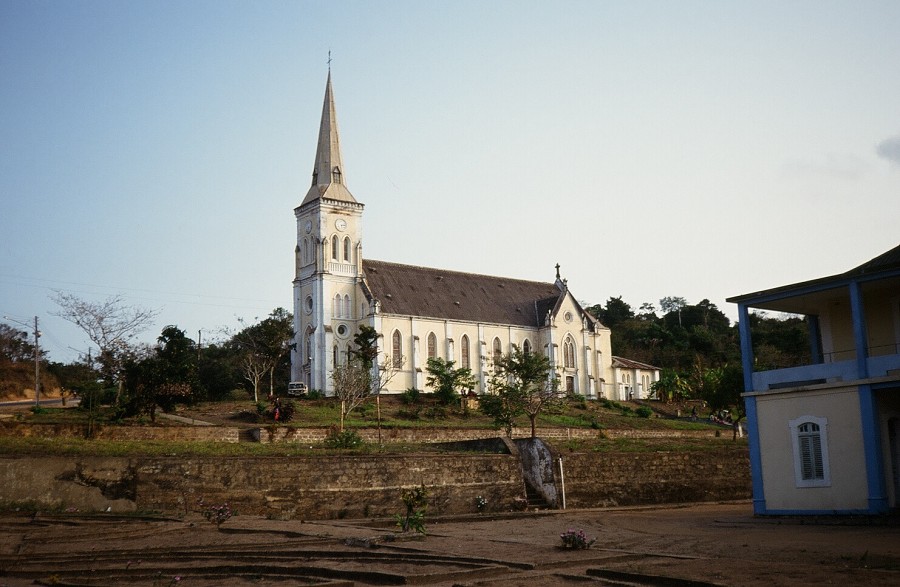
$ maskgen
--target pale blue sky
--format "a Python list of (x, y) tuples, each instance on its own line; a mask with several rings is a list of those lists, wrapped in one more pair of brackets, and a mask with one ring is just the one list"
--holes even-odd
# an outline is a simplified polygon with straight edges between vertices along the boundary
[(635, 307), (674, 294), (695, 303), (707, 297), (734, 318), (726, 297), (847, 270), (900, 243), (900, 2), (598, 2), (140, 2), (54, 2), (2, 0), (0, 6), (0, 314), (27, 321), (38, 314), (52, 360), (71, 361), (88, 347), (85, 335), (52, 314), (54, 288), (97, 300), (120, 293), (132, 304), (161, 310), (158, 321), (142, 338), (152, 342), (166, 323), (209, 338), (217, 328), (264, 315), (277, 305), (290, 309), (296, 207), (309, 186), (330, 49), (347, 185), (364, 205), (364, 254), (369, 258), (551, 282), (557, 261), (577, 298), (592, 304), (620, 295)]

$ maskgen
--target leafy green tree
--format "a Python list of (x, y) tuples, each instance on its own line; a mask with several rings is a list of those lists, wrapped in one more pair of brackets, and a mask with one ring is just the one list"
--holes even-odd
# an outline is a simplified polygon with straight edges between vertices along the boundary
[(197, 393), (204, 399), (212, 401), (227, 399), (232, 391), (243, 387), (243, 377), (240, 365), (240, 350), (230, 341), (220, 341), (205, 345), (200, 349), (198, 367), (198, 378), (201, 386)]
[(487, 395), (480, 397), (480, 407), (485, 414), (494, 418), (495, 425), (506, 430), (506, 434), (510, 437), (515, 417), (525, 414), (530, 421), (532, 437), (536, 437), (536, 419), (540, 413), (555, 411), (564, 404), (558, 393), (558, 381), (550, 376), (551, 365), (548, 357), (535, 353), (525, 353), (518, 346), (513, 346), (513, 351), (501, 357), (496, 363), (497, 369), (492, 376), (489, 384), (492, 395)]
[(687, 301), (684, 297), (668, 296), (660, 299), (660, 305), (661, 311), (665, 314), (674, 314), (677, 316), (679, 325), (681, 325), (681, 309), (687, 305)]
[(198, 386), (195, 342), (187, 337), (185, 332), (171, 325), (164, 328), (157, 340), (157, 345), (150, 353), (133, 355), (125, 362), (125, 388), (128, 398), (126, 412), (133, 414), (148, 414), (153, 422), (156, 416), (156, 409), (160, 407), (166, 412), (172, 411), (177, 403), (189, 403), (193, 401), (194, 393)]
[(618, 324), (634, 317), (634, 313), (630, 305), (622, 300), (621, 296), (616, 297), (610, 297), (607, 301), (604, 309), (597, 318), (606, 326), (610, 328)]
[(350, 350), (351, 357), (356, 357), (366, 369), (371, 370), (378, 358), (378, 350), (377, 345), (378, 333), (373, 327), (366, 325), (360, 325), (358, 331), (354, 336), (355, 349)]
[(657, 398), (668, 403), (688, 397), (690, 393), (690, 386), (687, 380), (674, 370), (670, 369), (663, 369), (658, 380), (651, 385), (651, 391), (656, 394)]
[(259, 401), (259, 386), (264, 377), (269, 378), (269, 395), (275, 395), (275, 374), (280, 366), (283, 373), (283, 387), (286, 387), (289, 376), (289, 364), (288, 359), (294, 335), (292, 315), (282, 308), (275, 308), (267, 318), (255, 324), (246, 326), (232, 338), (232, 344), (239, 350), (241, 370), (245, 378), (251, 384), (255, 403)]
[(808, 329), (805, 319), (795, 316), (770, 316), (763, 312), (755, 312), (749, 315), (752, 336), (752, 340), (757, 369), (765, 370), (797, 366), (811, 362), (811, 356)]
[(454, 368), (455, 362), (446, 360), (442, 358), (428, 358), (427, 367), (428, 376), (425, 383), (434, 389), (436, 396), (441, 404), (450, 405), (459, 401), (461, 393), (474, 389), (476, 381), (469, 368)]

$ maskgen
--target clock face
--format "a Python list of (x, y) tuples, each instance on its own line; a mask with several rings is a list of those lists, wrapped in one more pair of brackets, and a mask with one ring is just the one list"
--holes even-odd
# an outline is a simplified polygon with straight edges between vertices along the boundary
[(335, 222), (335, 226), (339, 231), (343, 231), (346, 229), (347, 225), (346, 221), (343, 219), (337, 219)]
[(305, 231), (308, 235), (310, 233), (312, 229), (312, 225), (311, 221), (308, 220), (306, 223), (305, 227)]

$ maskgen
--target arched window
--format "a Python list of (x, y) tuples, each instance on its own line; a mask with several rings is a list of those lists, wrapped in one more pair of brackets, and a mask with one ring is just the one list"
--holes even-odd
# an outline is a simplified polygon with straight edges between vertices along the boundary
[(492, 348), (493, 362), (495, 371), (499, 370), (499, 365), (502, 358), (502, 345), (500, 340), (497, 336), (493, 339)]
[(312, 335), (312, 330), (309, 328), (305, 334), (303, 346), (304, 347), (300, 350), (306, 354), (302, 355), (304, 364), (308, 364), (311, 360), (313, 352), (311, 343)]
[(571, 337), (567, 337), (564, 343), (563, 356), (564, 354), (564, 368), (575, 368), (576, 365), (575, 360), (575, 346), (574, 342)]
[(437, 357), (437, 344), (436, 335), (432, 332), (430, 332), (427, 338), (427, 357), (430, 359)]
[(337, 367), (339, 365), (338, 362), (339, 355), (338, 346), (334, 344), (333, 351), (333, 367)]
[(395, 330), (392, 336), (392, 361), (393, 367), (398, 369), (402, 367), (403, 363), (402, 348), (402, 339), (399, 331)]
[(339, 167), (334, 167), (332, 171), (332, 179), (333, 183), (340, 184), (342, 181), (342, 175), (340, 170)]
[(333, 316), (336, 318), (342, 318), (342, 299), (340, 295), (336, 294), (334, 299), (333, 306)]
[(352, 311), (350, 302), (350, 298), (349, 294), (345, 294), (344, 299), (344, 312), (343, 314), (345, 318), (352, 318)]
[(460, 343), (461, 360), (461, 364), (462, 368), (470, 368), (470, 357), (469, 340), (468, 336), (464, 334), (461, 338)]
[(815, 487), (830, 486), (830, 469), (828, 456), (827, 435), (827, 419), (810, 416), (804, 416), (790, 422), (795, 465), (795, 479), (797, 487)]
[(339, 260), (338, 254), (339, 252), (339, 243), (338, 238), (336, 235), (332, 237), (332, 259), (336, 261)]
[(531, 344), (527, 338), (526, 340), (524, 340), (522, 348), (525, 355), (530, 355), (531, 353)]
[(343, 258), (344, 262), (351, 262), (351, 241), (349, 237), (344, 238), (343, 254)]

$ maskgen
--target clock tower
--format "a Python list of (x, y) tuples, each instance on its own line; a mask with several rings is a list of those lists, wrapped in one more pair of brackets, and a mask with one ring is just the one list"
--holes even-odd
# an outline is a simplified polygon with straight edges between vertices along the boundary
[(368, 315), (368, 303), (359, 286), (362, 269), (361, 225), (364, 206), (355, 199), (346, 187), (331, 79), (329, 69), (311, 185), (301, 205), (294, 210), (297, 223), (297, 244), (295, 250), (295, 276), (293, 281), (295, 346), (291, 356), (291, 381), (306, 383), (309, 389), (330, 392), (334, 383), (324, 374), (331, 373), (335, 365), (345, 363), (360, 321)]

